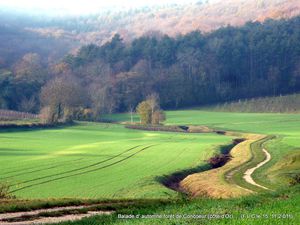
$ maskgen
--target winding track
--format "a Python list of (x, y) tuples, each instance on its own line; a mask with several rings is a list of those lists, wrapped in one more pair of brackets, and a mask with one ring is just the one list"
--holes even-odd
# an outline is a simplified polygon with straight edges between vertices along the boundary
[(253, 180), (252, 175), (255, 171), (256, 170), (264, 165), (272, 159), (270, 158), (272, 158), (270, 154), (266, 149), (262, 149), (262, 150), (265, 154), (266, 157), (264, 161), (261, 162), (254, 167), (246, 170), (243, 177), (246, 182), (252, 185), (268, 190), (270, 190), (270, 189), (266, 187), (259, 184), (258, 184)]

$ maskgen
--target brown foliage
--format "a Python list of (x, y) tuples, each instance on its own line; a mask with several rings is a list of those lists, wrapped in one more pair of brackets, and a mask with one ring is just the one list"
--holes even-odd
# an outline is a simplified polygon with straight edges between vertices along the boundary
[(151, 107), (147, 101), (144, 101), (142, 102), (138, 105), (136, 110), (139, 115), (140, 115), (141, 123), (144, 124), (151, 124), (152, 119), (151, 116)]
[(152, 119), (152, 124), (159, 124), (164, 121), (166, 120), (166, 116), (164, 111), (160, 110), (159, 111), (155, 111), (153, 114)]
[(160, 124), (160, 122), (163, 122), (166, 118), (165, 113), (161, 110), (159, 108), (159, 97), (157, 93), (152, 93), (151, 95), (147, 96), (147, 99), (139, 104), (136, 110), (139, 115), (140, 115), (142, 125), (143, 124)]
[(56, 78), (48, 82), (42, 89), (40, 98), (42, 105), (46, 107), (42, 113), (44, 117), (48, 118), (45, 121), (52, 123), (56, 123), (60, 120), (66, 122), (71, 121), (75, 113), (76, 109), (87, 104), (87, 97), (84, 90), (76, 79), (72, 77), (68, 76), (69, 77), (64, 77)]

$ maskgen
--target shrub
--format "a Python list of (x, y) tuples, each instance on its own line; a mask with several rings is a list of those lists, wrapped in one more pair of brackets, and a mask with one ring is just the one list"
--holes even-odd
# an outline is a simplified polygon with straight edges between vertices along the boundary
[(208, 161), (210, 165), (214, 168), (217, 168), (222, 166), (226, 164), (226, 162), (228, 162), (231, 158), (232, 157), (228, 154), (220, 154), (218, 155), (217, 155), (213, 157), (211, 157)]
[(9, 189), (9, 185), (6, 183), (0, 183), (0, 199), (5, 199), (10, 198)]
[(294, 185), (300, 184), (300, 174), (297, 174), (293, 177), (292, 178), (290, 182), (291, 187), (292, 186), (296, 186)]

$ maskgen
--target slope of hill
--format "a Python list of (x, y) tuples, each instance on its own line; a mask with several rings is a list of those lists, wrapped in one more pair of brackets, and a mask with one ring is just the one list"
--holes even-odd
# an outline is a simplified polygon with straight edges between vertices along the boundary
[[(46, 55), (45, 60), (56, 58), (71, 51), (76, 51), (81, 45), (86, 44), (93, 43), (101, 45), (107, 42), (118, 32), (125, 41), (130, 41), (137, 37), (144, 35), (161, 36), (165, 34), (173, 37), (180, 34), (185, 34), (197, 30), (204, 32), (209, 32), (228, 25), (236, 26), (240, 26), (244, 24), (248, 21), (263, 21), (269, 18), (273, 19), (290, 18), (300, 14), (300, 6), (298, 0), (291, 0), (287, 1), (283, 0), (228, 0), (224, 1), (218, 0), (203, 0), (192, 3), (180, 4), (156, 5), (133, 8), (117, 9), (113, 10), (109, 9), (101, 10), (97, 14), (89, 15), (58, 17), (34, 14), (26, 14), (25, 12), (0, 8), (0, 46), (1, 50), (0, 59), (0, 67), (4, 60), (7, 65), (29, 52), (35, 52)], [(7, 58), (11, 59), (7, 62)]]
[(0, 35), (0, 68), (10, 66), (26, 54), (31, 52), (38, 53), (43, 58), (43, 62), (47, 63), (60, 60), (64, 56), (72, 49), (78, 46), (78, 42), (77, 44), (76, 41), (70, 41), (65, 38), (46, 37), (26, 30), (22, 27), (18, 26), (15, 24), (7, 24), (3, 23), (1, 15), (0, 18)]

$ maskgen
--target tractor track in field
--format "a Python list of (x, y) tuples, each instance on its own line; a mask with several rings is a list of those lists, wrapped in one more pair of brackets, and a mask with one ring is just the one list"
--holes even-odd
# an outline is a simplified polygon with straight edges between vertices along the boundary
[[(149, 145), (134, 153), (120, 160), (102, 167), (93, 169), (78, 173), (65, 176), (56, 178), (51, 180), (49, 180), (34, 184), (25, 186), (21, 188), (19, 188), (9, 192), (9, 194), (15, 193), (15, 192), (26, 189), (32, 187), (48, 183), (55, 181), (60, 180), (67, 178), (81, 175), (86, 174), (92, 172), (98, 171), (103, 169), (108, 168), (115, 165), (127, 160), (140, 153), (156, 145)], [(58, 174), (57, 176), (59, 176)]]
[[(73, 160), (61, 162), (56, 164), (57, 165), (52, 165), (54, 166), (44, 168), (31, 171), (27, 172), (24, 172), (20, 173), (5, 177), (1, 177), (0, 179), (2, 180), (11, 178), (16, 177), (21, 175), (30, 174), (43, 171), (52, 169), (57, 168), (63, 166), (67, 163), (80, 161), (85, 158), (81, 158), (79, 159)], [(26, 171), (26, 169), (22, 170), (25, 171)]]
[[(27, 183), (52, 177), (66, 174), (79, 171), (85, 169), (102, 164), (103, 163), (114, 159), (136, 148), (140, 147), (140, 145), (133, 147), (122, 152), (109, 158), (92, 164), (82, 167), (66, 171), (62, 173), (58, 173), (45, 176), (36, 178), (34, 179), (23, 181), (22, 184), (26, 184)], [(16, 185), (18, 184), (13, 184), (9, 187)], [(54, 168), (56, 168), (55, 166)]]
[[(53, 164), (51, 163), (47, 163), (43, 165), (37, 166), (33, 166), (16, 170), (5, 172), (5, 176), (6, 175), (13, 173), (19, 172), (21, 171), (25, 171), (33, 169), (41, 168), (45, 167), (49, 165), (62, 165), (68, 162), (78, 161), (84, 158), (80, 158), (80, 159), (73, 160), (69, 160), (58, 162)], [(1, 177), (4, 174), (0, 174)]]

